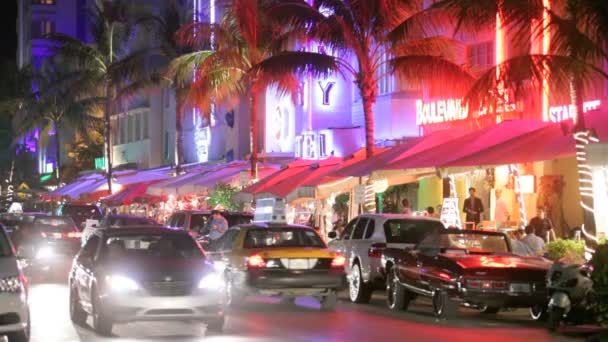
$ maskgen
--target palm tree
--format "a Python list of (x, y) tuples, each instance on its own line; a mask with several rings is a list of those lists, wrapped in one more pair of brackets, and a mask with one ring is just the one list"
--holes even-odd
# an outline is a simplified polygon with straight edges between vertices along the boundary
[(284, 29), (276, 25), (276, 21), (271, 14), (271, 7), (281, 1), (257, 0), (232, 0), (225, 9), (225, 14), (219, 24), (196, 22), (185, 26), (177, 34), (178, 42), (195, 50), (191, 53), (184, 54), (173, 61), (170, 75), (179, 82), (180, 86), (191, 84), (189, 101), (203, 110), (201, 114), (208, 116), (213, 103), (221, 104), (228, 100), (243, 96), (247, 98), (249, 106), (250, 128), (251, 173), (253, 178), (257, 178), (258, 142), (257, 108), (259, 99), (268, 86), (275, 86), (281, 95), (294, 94), (299, 86), (293, 72), (309, 72), (315, 77), (325, 77), (333, 70), (339, 70), (336, 59), (325, 55), (285, 50), (290, 38), (297, 33), (297, 29)]
[(53, 34), (46, 38), (56, 45), (56, 53), (76, 68), (74, 76), (84, 89), (96, 88), (99, 95), (105, 98), (104, 123), (104, 155), (106, 163), (106, 173), (109, 192), (112, 193), (111, 116), (119, 99), (128, 98), (150, 84), (150, 73), (146, 72), (146, 58), (150, 52), (149, 47), (144, 47), (139, 50), (134, 50), (128, 45), (131, 41), (133, 27), (131, 20), (135, 10), (127, 0), (96, 0), (92, 12), (93, 22), (92, 26), (93, 44), (89, 44), (69, 36), (61, 34)]
[(347, 0), (343, 1), (325, 0), (314, 0), (311, 5), (305, 0), (286, 0), (273, 7), (273, 15), (284, 24), (304, 29), (317, 41), (335, 53), (335, 62), (341, 72), (353, 77), (362, 99), (365, 120), (366, 152), (368, 158), (374, 153), (374, 115), (373, 106), (376, 101), (379, 81), (393, 72), (411, 85), (424, 85), (433, 88), (450, 84), (453, 91), (463, 91), (472, 79), (471, 74), (464, 68), (453, 61), (459, 43), (432, 29), (437, 21), (428, 13), (420, 9), (418, 1), (389, 0), (375, 1), (365, 1)]
[[(160, 41), (160, 53), (162, 58), (159, 61), (157, 66), (163, 76), (169, 75), (169, 68), (173, 60), (191, 51), (177, 42), (176, 35), (180, 28), (186, 23), (191, 21), (184, 17), (183, 12), (176, 0), (171, 0), (165, 7), (161, 8), (161, 16), (151, 15), (143, 15), (137, 19), (136, 24), (153, 30)], [(179, 82), (170, 78), (162, 80), (174, 89), (176, 102), (175, 107), (176, 132), (175, 145), (175, 163), (176, 171), (179, 172), (181, 168), (181, 164), (184, 159), (183, 142), (183, 116), (184, 106), (188, 88), (181, 86)]]
[(54, 135), (55, 153), (55, 175), (57, 184), (60, 184), (61, 138), (60, 129), (69, 127), (85, 135), (88, 130), (93, 128), (100, 122), (100, 118), (94, 116), (93, 109), (101, 105), (103, 98), (89, 97), (84, 89), (80, 90), (72, 86), (69, 73), (57, 63), (50, 62), (43, 65), (42, 69), (34, 73), (33, 84), (37, 90), (22, 100), (18, 114), (14, 117), (14, 121), (17, 135), (22, 136), (30, 132), (35, 128), (40, 128), (44, 135)]
[[(608, 79), (608, 73), (600, 67), (608, 61), (608, 2), (593, 0), (523, 0), (519, 1), (491, 0), (484, 1), (464, 0), (443, 0), (433, 6), (451, 12), (458, 20), (461, 29), (473, 31), (494, 24), (498, 14), (503, 26), (513, 31), (516, 43), (537, 39), (550, 32), (550, 47), (546, 53), (511, 56), (503, 62), (481, 75), (471, 88), (466, 97), (468, 102), (479, 103), (494, 101), (499, 88), (514, 89), (516, 93), (530, 90), (530, 86), (540, 93), (546, 85), (553, 94), (568, 95), (575, 109), (574, 122), (574, 136), (578, 153), (585, 153), (585, 145), (589, 142), (590, 134), (585, 124), (583, 112), (583, 94), (594, 79)], [(585, 228), (595, 235), (595, 229), (593, 195), (588, 186), (593, 182), (586, 165), (577, 159), (579, 170), (579, 181)], [(527, 24), (533, 22), (542, 23), (533, 26), (532, 35)], [(597, 239), (591, 244), (596, 245)]]

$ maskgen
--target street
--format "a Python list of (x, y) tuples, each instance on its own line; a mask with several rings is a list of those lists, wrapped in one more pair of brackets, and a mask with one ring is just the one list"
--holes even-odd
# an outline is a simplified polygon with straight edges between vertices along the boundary
[(580, 337), (551, 336), (541, 325), (529, 321), (526, 310), (502, 313), (494, 317), (481, 317), (479, 313), (469, 310), (460, 310), (463, 318), (453, 322), (437, 322), (432, 315), (430, 304), (417, 299), (408, 312), (394, 313), (385, 308), (383, 296), (377, 294), (369, 305), (355, 305), (347, 302), (344, 297), (335, 313), (319, 312), (317, 303), (311, 298), (299, 298), (294, 305), (281, 304), (278, 299), (259, 297), (250, 299), (241, 308), (233, 310), (229, 313), (224, 333), (220, 335), (206, 336), (204, 324), (191, 322), (175, 322), (135, 323), (115, 326), (113, 338), (103, 338), (96, 335), (89, 327), (75, 327), (70, 321), (68, 311), (68, 289), (64, 283), (32, 284), (30, 294), (32, 321), (32, 342), (65, 341), (201, 341), (324, 341), (387, 341), (404, 340), (429, 342), (434, 341), (479, 341), (483, 335), (484, 340), (495, 342), (506, 341), (571, 341), (584, 340)]

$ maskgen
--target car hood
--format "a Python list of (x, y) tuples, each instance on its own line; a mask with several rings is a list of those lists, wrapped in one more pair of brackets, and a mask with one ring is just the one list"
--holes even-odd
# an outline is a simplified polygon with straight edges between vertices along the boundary
[(172, 259), (150, 258), (141, 258), (143, 259), (121, 261), (120, 263), (112, 263), (106, 264), (103, 268), (103, 273), (107, 275), (122, 275), (141, 282), (167, 281), (168, 278), (172, 281), (190, 281), (199, 279), (206, 273), (210, 272), (213, 268), (203, 259)]
[(452, 260), (464, 269), (476, 269), (480, 268), (491, 269), (505, 269), (512, 268), (547, 271), (551, 266), (552, 262), (542, 257), (509, 255), (470, 255), (444, 254), (443, 256)]
[(20, 271), (18, 267), (17, 259), (13, 256), (9, 256), (7, 257), (0, 257), (0, 278), (4, 278), (9, 277), (16, 276), (20, 275)]

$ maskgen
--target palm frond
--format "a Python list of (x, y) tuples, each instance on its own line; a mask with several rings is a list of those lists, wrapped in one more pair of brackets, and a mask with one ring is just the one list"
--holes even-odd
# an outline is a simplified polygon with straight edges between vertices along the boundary
[(80, 66), (94, 67), (103, 70), (106, 68), (106, 62), (104, 56), (96, 49), (77, 39), (67, 35), (59, 33), (55, 33), (47, 36), (46, 39), (50, 41), (54, 46), (55, 52), (63, 58), (74, 61)]
[(466, 45), (457, 40), (445, 37), (437, 36), (419, 39), (411, 39), (396, 45), (391, 52), (392, 54), (397, 56), (414, 55), (430, 55), (442, 57), (447, 59), (453, 61), (463, 58), (465, 53)]
[(204, 51), (198, 51), (182, 55), (174, 59), (171, 63), (165, 76), (177, 87), (184, 87), (192, 82), (195, 71), (201, 63), (210, 57), (215, 52), (211, 50)]
[(463, 67), (442, 57), (431, 55), (409, 55), (392, 58), (390, 62), (395, 73), (404, 84), (423, 86), (428, 87), (432, 93), (439, 93), (440, 89), (445, 95), (462, 96), (468, 90), (474, 79), (470, 72)]

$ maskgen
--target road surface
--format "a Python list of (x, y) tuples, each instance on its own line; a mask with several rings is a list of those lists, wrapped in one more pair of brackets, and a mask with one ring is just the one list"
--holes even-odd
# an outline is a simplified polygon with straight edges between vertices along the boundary
[(114, 341), (119, 342), (142, 341), (299, 341), (315, 342), (336, 341), (445, 341), (454, 342), (489, 341), (493, 342), (510, 341), (534, 342), (555, 341), (584, 341), (580, 336), (551, 335), (540, 325), (529, 321), (525, 310), (502, 313), (492, 317), (485, 317), (474, 311), (462, 310), (460, 319), (448, 322), (439, 322), (434, 319), (429, 303), (418, 300), (405, 312), (394, 313), (385, 308), (382, 295), (375, 296), (369, 305), (356, 305), (342, 300), (336, 313), (319, 312), (317, 303), (311, 298), (299, 298), (294, 305), (281, 304), (277, 299), (260, 297), (249, 299), (241, 309), (231, 311), (228, 316), (224, 334), (207, 336), (204, 324), (194, 322), (174, 323), (136, 323), (116, 326), (114, 330), (115, 337), (99, 337), (88, 327), (74, 327), (70, 321), (68, 310), (68, 289), (64, 283), (52, 284), (33, 284), (30, 289), (30, 297), (32, 320), (32, 342)]

